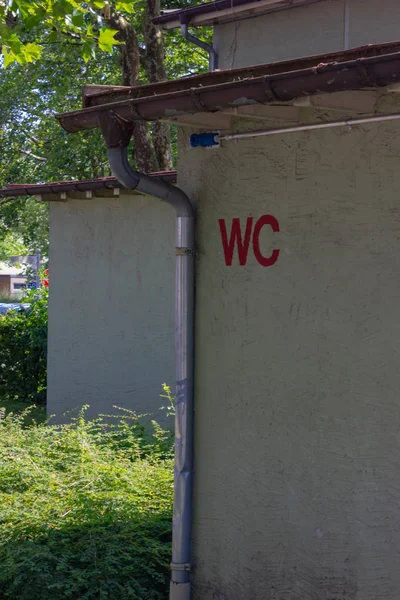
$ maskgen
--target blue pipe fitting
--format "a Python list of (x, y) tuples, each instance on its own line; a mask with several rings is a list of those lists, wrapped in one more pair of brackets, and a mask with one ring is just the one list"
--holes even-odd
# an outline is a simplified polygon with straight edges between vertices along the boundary
[(212, 133), (192, 134), (190, 137), (190, 144), (192, 148), (199, 147), (208, 147), (219, 146), (219, 142), (214, 138), (219, 135), (218, 132), (210, 132)]

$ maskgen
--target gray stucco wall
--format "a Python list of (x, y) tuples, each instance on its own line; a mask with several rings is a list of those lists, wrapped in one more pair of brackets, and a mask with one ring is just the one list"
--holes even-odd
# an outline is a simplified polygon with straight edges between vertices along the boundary
[(328, 0), (319, 3), (256, 17), (218, 26), (216, 36), (220, 60), (220, 68), (231, 68), (272, 62), (341, 50), (347, 45), (351, 48), (372, 43), (382, 43), (399, 39), (398, 23), (400, 19), (400, 3), (396, 0), (348, 0), (348, 38), (345, 43), (345, 0)]
[[(399, 262), (400, 250), (400, 128), (399, 124), (367, 126), (349, 131), (332, 130), (240, 141), (214, 151), (181, 149), (180, 183), (198, 205), (198, 248), (196, 374), (194, 558), (195, 600), (398, 600), (400, 587), (400, 417), (399, 320), (400, 290)], [(279, 220), (280, 234), (265, 226), (260, 232), (260, 250), (268, 257), (273, 247), (281, 250), (276, 264), (263, 268), (255, 259), (251, 242), (246, 265), (239, 266), (236, 249), (231, 267), (225, 264), (218, 219), (225, 219), (229, 234), (232, 218), (240, 218), (243, 233), (248, 216), (255, 221), (267, 213)]]
[(174, 384), (174, 213), (165, 203), (143, 196), (131, 195), (118, 198), (101, 198), (50, 203), (50, 262), (51, 278), (49, 320), (48, 411), (60, 420), (65, 411), (84, 404), (91, 405), (90, 413), (109, 412), (116, 405), (143, 412), (154, 412), (164, 403), (159, 397), (162, 382)]

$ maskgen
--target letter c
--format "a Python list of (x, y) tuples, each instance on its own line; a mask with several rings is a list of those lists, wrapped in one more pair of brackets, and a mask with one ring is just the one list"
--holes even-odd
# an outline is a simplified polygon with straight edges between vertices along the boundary
[(261, 230), (266, 225), (270, 226), (273, 232), (280, 232), (279, 224), (276, 218), (271, 215), (263, 215), (256, 223), (254, 228), (253, 237), (253, 251), (256, 259), (262, 266), (267, 267), (271, 266), (276, 263), (279, 255), (280, 251), (279, 249), (274, 249), (269, 257), (264, 257), (261, 253), (259, 243), (259, 238)]

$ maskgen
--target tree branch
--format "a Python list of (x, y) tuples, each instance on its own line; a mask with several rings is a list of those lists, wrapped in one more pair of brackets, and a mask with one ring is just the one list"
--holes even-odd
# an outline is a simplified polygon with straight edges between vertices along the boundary
[(19, 151), (24, 154), (42, 162), (46, 162), (47, 160), (47, 158), (36, 155), (33, 153), (32, 152), (22, 149)]
[[(141, 62), (150, 83), (160, 82), (166, 80), (165, 61), (165, 51), (161, 29), (153, 23), (153, 18), (160, 14), (160, 0), (146, 0), (146, 8), (143, 26), (143, 30), (144, 42), (146, 50), (145, 57), (141, 55)], [(152, 140), (155, 152), (159, 170), (167, 170), (172, 169), (172, 159), (170, 129), (170, 125), (156, 121), (152, 127)]]
[(148, 62), (148, 55), (147, 50), (143, 48), (139, 48), (139, 53), (140, 65), (144, 70), (147, 73), (149, 67)]
[[(83, 44), (83, 42), (75, 42), (63, 41), (62, 43), (67, 45), (74, 46), (82, 46)], [(40, 42), (40, 45), (54, 45), (59, 44), (62, 42), (59, 40), (57, 40), (53, 42), (44, 41)]]
[(40, 145), (40, 140), (33, 135), (25, 131), (25, 133), (26, 137), (27, 137), (36, 144)]

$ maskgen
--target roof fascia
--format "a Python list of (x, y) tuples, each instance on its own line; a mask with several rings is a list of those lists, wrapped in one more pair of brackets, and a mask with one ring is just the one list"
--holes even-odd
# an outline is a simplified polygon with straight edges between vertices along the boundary
[[(230, 22), (282, 11), (298, 7), (310, 5), (325, 0), (255, 0), (255, 1), (240, 5), (219, 9), (215, 8), (215, 3), (210, 3), (210, 8), (208, 12), (196, 14), (195, 10), (190, 10), (176, 11), (176, 17), (173, 13), (168, 15), (168, 20), (160, 23), (164, 29), (170, 29), (179, 28), (181, 24), (181, 15), (185, 15), (189, 20), (189, 25), (195, 27), (213, 25)], [(158, 24), (158, 19), (154, 21)]]

